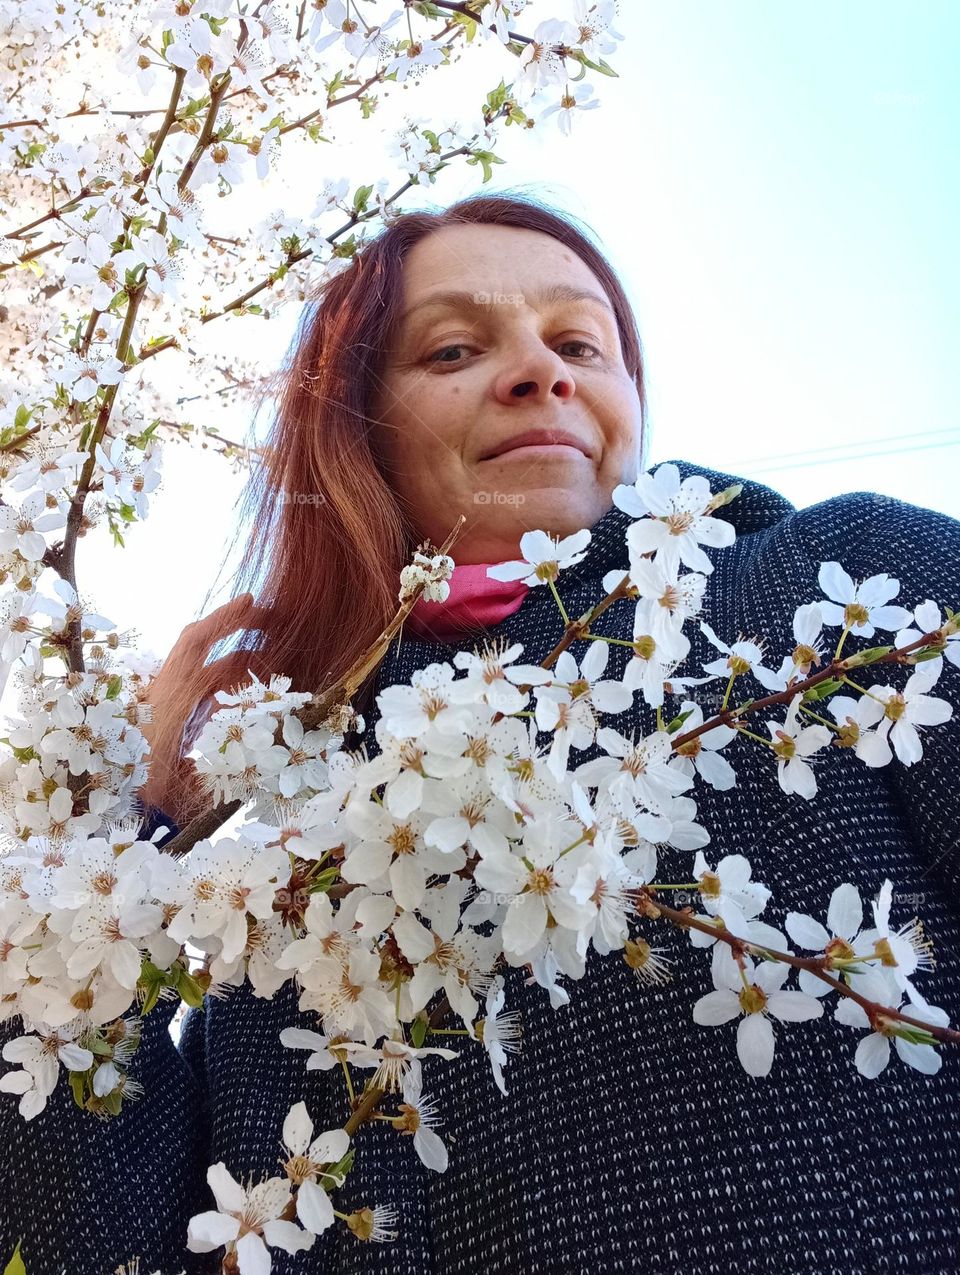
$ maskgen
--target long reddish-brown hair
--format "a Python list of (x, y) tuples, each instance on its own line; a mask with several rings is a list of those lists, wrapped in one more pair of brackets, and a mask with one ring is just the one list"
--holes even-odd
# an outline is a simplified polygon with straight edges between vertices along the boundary
[[(184, 752), (189, 751), (202, 724), (219, 705), (213, 692), (248, 681), (247, 668), (265, 680), (273, 672), (290, 676), (293, 691), (317, 690), (340, 678), (396, 612), (400, 572), (418, 542), (379, 461), (372, 403), (403, 302), (403, 265), (410, 248), (435, 231), (454, 224), (492, 224), (527, 229), (551, 236), (578, 255), (601, 283), (615, 311), (625, 366), (636, 382), (645, 434), (648, 412), (641, 343), (633, 311), (614, 270), (569, 213), (555, 211), (527, 193), (473, 194), (441, 210), (400, 213), (358, 251), (348, 266), (327, 279), (304, 310), (286, 362), (267, 387), (277, 408), (259, 466), (254, 469), (243, 498), (241, 522), (250, 516), (251, 530), (230, 592), (234, 597), (249, 591), (256, 597), (258, 629), (246, 631), (214, 668), (201, 662), (186, 674), (165, 702), (154, 706), (149, 780), (140, 793), (145, 805), (157, 807), (182, 824), (209, 803)], [(359, 711), (367, 711), (372, 678), (353, 701)]]

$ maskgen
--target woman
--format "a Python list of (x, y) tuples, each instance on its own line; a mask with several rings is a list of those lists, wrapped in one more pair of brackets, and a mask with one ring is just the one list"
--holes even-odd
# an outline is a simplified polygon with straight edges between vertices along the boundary
[[(243, 680), (247, 669), (290, 673), (296, 690), (314, 688), (341, 674), (393, 614), (399, 569), (422, 538), (442, 542), (462, 512), (468, 520), (453, 553), (466, 581), (444, 606), (422, 604), (360, 698), (372, 747), (376, 693), (485, 636), (523, 642), (525, 660), (542, 661), (562, 629), (547, 589), (479, 588), (487, 564), (514, 559), (524, 530), (593, 531), (588, 557), (561, 575), (560, 594), (571, 616), (602, 597), (602, 576), (626, 568), (625, 515), (611, 503), (612, 490), (643, 468), (646, 422), (643, 362), (634, 320), (614, 272), (572, 222), (524, 198), (479, 196), (436, 213), (402, 215), (330, 284), (300, 333), (280, 400), (267, 467), (253, 493), (256, 521), (238, 583), (250, 586), (267, 563), (257, 606), (249, 593), (185, 631), (156, 682), (147, 834), (160, 823), (182, 822), (203, 803), (180, 753), (209, 710), (212, 690)], [(508, 1098), (501, 1098), (479, 1046), (425, 1072), (451, 1155), (446, 1173), (431, 1173), (387, 1124), (364, 1125), (337, 1207), (396, 1206), (399, 1236), (391, 1245), (360, 1242), (338, 1225), (295, 1258), (274, 1250), (273, 1271), (416, 1275), (482, 1271), (937, 1272), (951, 1270), (960, 1239), (960, 1117), (956, 1057), (932, 1079), (895, 1064), (870, 1084), (851, 1065), (856, 1035), (832, 1021), (780, 1035), (772, 1077), (752, 1080), (738, 1066), (730, 1032), (694, 1026), (691, 1005), (711, 985), (705, 955), (667, 926), (656, 937), (673, 979), (640, 985), (621, 957), (588, 958), (586, 978), (550, 995), (520, 968), (507, 973), (507, 1005), (523, 1013), (524, 1047), (507, 1068)], [(46, 1112), (25, 1128), (3, 1107), (13, 1164), (0, 1230), (8, 1247), (22, 1234), (27, 1270), (98, 1275), (137, 1253), (145, 1270), (218, 1269), (183, 1252), (187, 1218), (212, 1206), (204, 1171), (221, 1159), (239, 1180), (276, 1173), (280, 1130), (289, 1106), (303, 1098), (318, 1131), (344, 1122), (344, 1088), (335, 1073), (304, 1071), (304, 1055), (279, 1045), (284, 1026), (316, 1027), (289, 982), (272, 1001), (252, 997), (248, 986), (187, 1016), (178, 1053), (168, 1041), (162, 1008), (146, 1020), (140, 1067), (146, 1096), (103, 1128), (73, 1110), (62, 1082)], [(774, 892), (774, 925), (790, 908), (822, 919), (834, 886), (850, 880), (870, 899), (887, 876), (916, 898), (943, 962), (922, 990), (958, 1018), (958, 892), (957, 719), (927, 736), (921, 765), (870, 770), (832, 748), (821, 757), (817, 800), (785, 799), (767, 756), (734, 754), (738, 785), (725, 791), (697, 788), (698, 821), (711, 831), (710, 860), (741, 849)], [(960, 523), (868, 492), (798, 510), (766, 487), (747, 481), (725, 515), (737, 528), (736, 544), (716, 551), (702, 616), (723, 638), (762, 633), (779, 653), (792, 649), (795, 607), (819, 596), (818, 564), (837, 559), (858, 579), (886, 570), (901, 579), (901, 603), (960, 603)], [(612, 607), (595, 631), (632, 640), (632, 607)], [(530, 430), (564, 431), (568, 446), (503, 449)], [(240, 628), (248, 648), (203, 667), (210, 646)], [(695, 675), (717, 652), (695, 633), (681, 674)], [(627, 735), (652, 728), (640, 699), (612, 725)], [(678, 461), (681, 474), (705, 473), (716, 492), (735, 479)], [(939, 693), (957, 703), (959, 671), (947, 665)], [(663, 857), (688, 880), (689, 852), (664, 848)], [(612, 645), (609, 676), (621, 676), (629, 649)]]

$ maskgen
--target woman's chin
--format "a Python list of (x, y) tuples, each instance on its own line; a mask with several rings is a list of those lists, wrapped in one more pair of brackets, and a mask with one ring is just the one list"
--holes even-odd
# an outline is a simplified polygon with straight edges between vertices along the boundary
[(564, 536), (592, 526), (602, 512), (600, 496), (593, 502), (583, 500), (567, 486), (539, 487), (513, 493), (499, 493), (500, 499), (482, 506), (484, 527), (495, 534), (520, 537), (527, 530), (542, 529), (554, 536)]

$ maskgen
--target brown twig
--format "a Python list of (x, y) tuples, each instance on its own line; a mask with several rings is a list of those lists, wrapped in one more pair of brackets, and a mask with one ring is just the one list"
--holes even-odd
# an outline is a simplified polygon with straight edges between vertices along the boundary
[[(293, 715), (299, 718), (305, 730), (314, 729), (326, 721), (336, 706), (349, 703), (358, 689), (375, 670), (422, 592), (422, 585), (412, 592), (407, 601), (401, 604), (392, 620), (337, 683), (324, 692), (319, 693)], [(187, 852), (198, 840), (208, 837), (244, 804), (243, 799), (235, 798), (228, 802), (222, 802), (197, 816), (162, 848), (166, 852), (178, 856)], [(458, 537), (466, 519), (461, 515), (439, 552), (446, 556)], [(278, 738), (282, 728), (278, 727)]]
[(719, 725), (726, 725), (736, 729), (740, 718), (780, 704), (789, 704), (795, 696), (825, 681), (846, 673), (858, 667), (868, 667), (888, 663), (902, 664), (907, 662), (905, 657), (915, 650), (934, 644), (939, 640), (940, 631), (936, 630), (921, 636), (909, 645), (895, 649), (865, 665), (858, 663), (856, 655), (839, 660), (835, 658), (825, 668), (801, 681), (790, 684), (785, 691), (773, 693), (762, 698), (751, 701), (739, 709), (723, 710), (700, 726), (672, 739), (672, 746), (675, 750)]
[(735, 957), (744, 953), (765, 954), (778, 961), (809, 972), (861, 1006), (873, 1027), (882, 1019), (893, 1019), (928, 1032), (943, 1043), (960, 1044), (960, 1031), (934, 1025), (864, 997), (847, 984), (826, 972), (827, 957), (808, 958), (786, 953), (736, 937), (729, 930), (720, 928), (699, 919), (687, 910), (674, 909), (665, 904), (649, 890), (641, 887), (637, 893), (641, 901), (638, 911), (651, 918), (662, 916), (680, 928), (697, 930), (729, 945)]

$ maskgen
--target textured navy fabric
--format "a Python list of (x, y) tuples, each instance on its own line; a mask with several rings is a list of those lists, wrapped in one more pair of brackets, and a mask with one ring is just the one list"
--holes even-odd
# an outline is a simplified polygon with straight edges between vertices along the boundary
[[(425, 1090), (439, 1102), (451, 1166), (442, 1176), (422, 1167), (409, 1141), (382, 1123), (364, 1127), (357, 1138), (357, 1164), (337, 1198), (338, 1209), (382, 1202), (399, 1208), (400, 1239), (390, 1245), (360, 1244), (338, 1224), (297, 1257), (273, 1251), (275, 1275), (463, 1275), (474, 1272), (790, 1273), (798, 1275), (953, 1272), (960, 1247), (960, 1051), (949, 1052), (937, 1077), (920, 1076), (895, 1056), (877, 1081), (865, 1081), (852, 1066), (859, 1033), (826, 1019), (778, 1027), (773, 1073), (764, 1080), (747, 1077), (735, 1057), (736, 1022), (708, 1029), (693, 1025), (692, 1003), (711, 987), (709, 957), (665, 923), (643, 929), (675, 961), (675, 978), (665, 986), (642, 987), (619, 956), (590, 957), (586, 979), (567, 984), (572, 1003), (559, 1010), (516, 969), (507, 974), (507, 1007), (524, 1013), (524, 1048), (507, 1065), (508, 1098), (498, 1094), (483, 1049), (466, 1041), (459, 1060), (425, 1067)], [(304, 1098), (317, 1130), (342, 1125), (345, 1113), (342, 1075), (304, 1070), (305, 1054), (279, 1045), (282, 1027), (317, 1025), (299, 1012), (289, 983), (272, 1001), (255, 998), (248, 987), (187, 1015), (178, 1052), (158, 1014), (150, 1016), (135, 1070), (148, 1083), (147, 1097), (105, 1126), (80, 1116), (63, 1081), (45, 1113), (26, 1126), (6, 1095), (0, 1111), (5, 1156), (0, 1234), (7, 1250), (21, 1234), (28, 1275), (104, 1275), (137, 1253), (144, 1272), (217, 1271), (217, 1262), (184, 1253), (188, 1216), (214, 1204), (203, 1182), (207, 1165), (222, 1159), (238, 1178), (276, 1173), (282, 1120), (293, 1103)], [(742, 851), (774, 894), (763, 919), (781, 927), (789, 909), (824, 918), (832, 889), (851, 880), (869, 901), (887, 876), (917, 902), (894, 909), (897, 924), (919, 911), (936, 946), (939, 965), (918, 984), (929, 999), (960, 1019), (960, 708), (951, 723), (925, 731), (923, 761), (871, 771), (846, 752), (828, 748), (815, 765), (820, 791), (813, 803), (782, 794), (771, 758), (743, 739), (725, 752), (738, 773), (737, 787), (720, 793), (697, 782), (698, 820), (713, 833), (707, 859)], [(887, 570), (902, 581), (898, 602), (911, 607), (926, 598), (960, 607), (960, 522), (870, 492), (845, 495), (799, 511), (760, 484), (746, 482), (741, 497), (721, 514), (737, 525), (737, 544), (715, 552), (703, 616), (726, 640), (760, 633), (771, 639), (774, 665), (791, 646), (795, 607), (816, 597), (819, 562), (838, 559), (856, 579)], [(614, 507), (597, 523), (587, 559), (561, 576), (560, 593), (571, 616), (601, 597), (600, 576), (628, 564), (622, 535), (630, 519)], [(547, 589), (535, 588), (520, 609), (488, 634), (523, 641), (526, 660), (541, 661), (561, 633), (557, 609)], [(378, 690), (453, 652), (447, 645), (405, 637), (378, 671)], [(630, 639), (633, 605), (626, 602), (603, 615), (596, 631)], [(634, 708), (609, 722), (626, 733), (653, 729), (653, 716), (638, 698)], [(692, 854), (662, 851), (661, 878), (688, 880)], [(960, 706), (960, 671), (948, 663), (935, 693)], [(686, 675), (717, 652), (693, 632)], [(681, 473), (704, 472), (716, 491), (736, 479), (681, 462)], [(630, 652), (612, 646), (609, 675), (619, 675)], [(364, 742), (373, 744), (371, 713)]]

